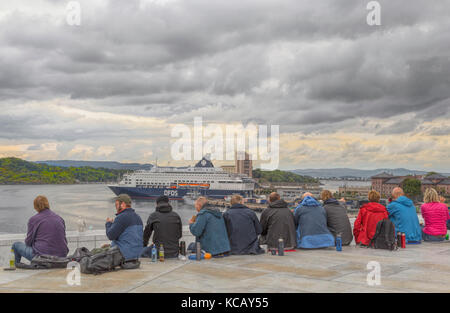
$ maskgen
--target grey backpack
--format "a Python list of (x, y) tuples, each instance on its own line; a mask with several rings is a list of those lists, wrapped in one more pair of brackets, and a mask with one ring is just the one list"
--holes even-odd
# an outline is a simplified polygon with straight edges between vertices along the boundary
[(92, 274), (96, 275), (116, 270), (117, 267), (120, 267), (124, 269), (132, 269), (140, 267), (140, 262), (137, 260), (131, 260), (126, 262), (118, 247), (116, 246), (108, 249), (99, 253), (93, 255), (89, 257), (82, 258), (80, 262), (81, 272), (87, 274)]

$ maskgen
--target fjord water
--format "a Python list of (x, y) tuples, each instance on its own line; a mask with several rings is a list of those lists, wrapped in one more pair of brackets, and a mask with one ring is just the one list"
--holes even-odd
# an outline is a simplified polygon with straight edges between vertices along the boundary
[[(92, 229), (104, 229), (106, 217), (115, 217), (114, 195), (105, 184), (80, 184), (78, 185), (0, 185), (0, 234), (11, 233), (25, 233), (27, 229), (27, 223), (29, 218), (36, 213), (33, 208), (33, 201), (36, 196), (41, 195), (45, 195), (49, 200), (51, 209), (61, 216), (65, 221), (67, 230), (77, 230), (77, 224), (78, 216), (82, 216), (85, 220), (88, 228), (92, 225)], [(141, 217), (145, 225), (149, 215), (155, 210), (155, 201), (149, 200), (141, 200), (133, 202), (133, 207)], [(185, 204), (181, 201), (171, 201), (171, 205), (180, 216), (184, 225), (188, 225), (188, 220), (195, 214), (194, 206)]]

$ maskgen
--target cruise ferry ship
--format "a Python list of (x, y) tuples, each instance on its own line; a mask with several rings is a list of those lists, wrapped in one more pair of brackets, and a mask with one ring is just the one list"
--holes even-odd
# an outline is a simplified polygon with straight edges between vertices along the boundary
[(107, 185), (116, 195), (124, 193), (135, 199), (155, 199), (162, 195), (166, 195), (172, 200), (181, 200), (185, 197), (193, 194), (205, 196), (211, 198), (222, 199), (233, 194), (239, 194), (245, 197), (252, 197), (255, 186), (255, 181), (245, 175), (228, 173), (218, 167), (214, 167), (208, 156), (204, 156), (195, 166), (181, 167), (160, 167), (156, 166), (149, 170), (138, 170), (129, 174), (125, 174), (120, 182), (116, 185)]

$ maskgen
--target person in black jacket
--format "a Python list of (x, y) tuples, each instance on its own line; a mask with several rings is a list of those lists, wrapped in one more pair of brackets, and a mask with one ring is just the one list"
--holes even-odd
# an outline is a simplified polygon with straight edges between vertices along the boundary
[(156, 210), (148, 218), (143, 237), (144, 243), (144, 247), (147, 247), (150, 238), (153, 232), (153, 239), (159, 254), (159, 249), (161, 244), (163, 245), (165, 258), (174, 258), (178, 257), (179, 249), (179, 240), (182, 236), (182, 224), (180, 216), (174, 211), (169, 203), (169, 200), (167, 196), (160, 196), (157, 200)]
[(323, 206), (326, 212), (327, 218), (327, 227), (334, 237), (340, 233), (342, 237), (342, 245), (348, 245), (352, 242), (353, 238), (352, 229), (347, 213), (347, 209), (343, 205), (333, 198), (331, 192), (328, 190), (323, 190), (321, 194), (321, 198), (323, 201)]
[(230, 243), (231, 249), (231, 254), (237, 255), (256, 254), (261, 254), (265, 252), (259, 245), (258, 238), (262, 231), (260, 223), (256, 215), (256, 213), (243, 204), (243, 198), (239, 195), (234, 195), (231, 199), (231, 207), (223, 214)]
[(260, 244), (262, 245), (266, 244), (269, 250), (278, 248), (278, 239), (283, 238), (285, 249), (288, 250), (295, 249), (296, 245), (296, 231), (294, 221), (294, 215), (288, 207), (288, 205), (285, 201), (281, 199), (279, 193), (274, 192), (269, 195), (269, 207), (263, 211), (261, 215), (260, 220), (262, 231), (260, 239)]

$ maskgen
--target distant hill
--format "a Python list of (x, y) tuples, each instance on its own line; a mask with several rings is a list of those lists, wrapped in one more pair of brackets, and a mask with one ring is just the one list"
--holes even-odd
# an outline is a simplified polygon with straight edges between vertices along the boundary
[(30, 162), (17, 158), (0, 158), (0, 184), (69, 184), (82, 183), (105, 182), (117, 181), (120, 176), (124, 174), (127, 170), (118, 170), (101, 168), (83, 167), (65, 167), (53, 166), (46, 164), (39, 164), (34, 162)]
[[(333, 168), (331, 169), (302, 169), (292, 170), (291, 172), (302, 175), (305, 175), (313, 177), (328, 178), (347, 178), (352, 177), (365, 178), (369, 178), (373, 176), (382, 172), (386, 172), (391, 174), (395, 176), (404, 176), (412, 174), (421, 175), (427, 174), (427, 171), (412, 170), (403, 168), (389, 169), (385, 168), (370, 170), (366, 170), (346, 168)], [(440, 173), (445, 176), (450, 176), (450, 173)]]
[(46, 161), (38, 161), (35, 163), (41, 164), (45, 164), (53, 166), (66, 167), (84, 167), (101, 168), (119, 170), (128, 170), (132, 171), (141, 169), (148, 170), (154, 166), (151, 164), (127, 163), (122, 163), (111, 161), (85, 161), (63, 160), (48, 160)]
[(311, 177), (301, 175), (287, 171), (276, 170), (272, 171), (264, 171), (259, 169), (255, 169), (252, 173), (253, 173), (253, 178), (259, 179), (261, 183), (262, 182), (280, 182), (303, 183), (315, 183), (319, 181)]

